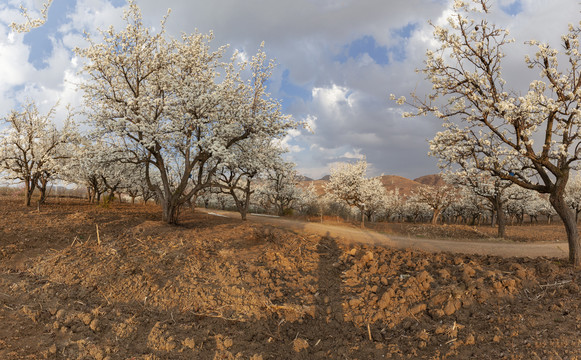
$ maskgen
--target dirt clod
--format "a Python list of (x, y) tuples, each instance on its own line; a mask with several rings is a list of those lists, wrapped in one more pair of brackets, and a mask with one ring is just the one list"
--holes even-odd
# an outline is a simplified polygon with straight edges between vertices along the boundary
[(298, 338), (293, 341), (293, 348), (296, 353), (300, 352), (303, 350), (308, 348), (309, 346), (308, 342), (304, 339), (300, 338)]

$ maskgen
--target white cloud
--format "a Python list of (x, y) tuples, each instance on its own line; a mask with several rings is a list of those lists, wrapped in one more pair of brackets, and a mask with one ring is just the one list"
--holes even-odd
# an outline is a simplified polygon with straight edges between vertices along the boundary
[(317, 126), (316, 124), (317, 118), (318, 117), (310, 114), (306, 116), (303, 121), (305, 123), (306, 127), (307, 130), (314, 133), (315, 131), (316, 133)]
[[(93, 34), (97, 33), (96, 29), (106, 30), (111, 26), (118, 28), (124, 27), (124, 22), (122, 18), (123, 14), (123, 8), (116, 8), (107, 0), (77, 0), (74, 13), (68, 14), (69, 22), (61, 27), (59, 30), (62, 34), (69, 34), (72, 32), (77, 32), (81, 34), (85, 31)], [(158, 25), (165, 12), (160, 14), (155, 22), (146, 21), (151, 25)]]
[[(145, 25), (157, 27), (170, 6), (173, 10), (167, 23), (168, 33), (176, 37), (184, 33), (215, 31), (214, 47), (231, 44), (229, 52), (242, 49), (241, 57), (249, 57), (265, 40), (267, 54), (280, 64), (268, 86), (274, 97), (281, 98), (282, 74), (288, 69), (288, 80), (298, 87), (302, 87), (306, 96), (285, 105), (289, 113), (305, 122), (314, 133), (307, 131), (293, 131), (281, 141), (292, 151), (293, 158), (308, 175), (328, 173), (329, 164), (352, 155), (365, 154), (378, 171), (413, 177), (436, 171), (435, 160), (427, 158), (427, 140), (440, 130), (440, 121), (435, 119), (401, 119), (402, 108), (388, 99), (388, 94), (407, 95), (413, 91), (422, 94), (428, 93), (431, 87), (415, 69), (423, 66), (425, 50), (437, 46), (427, 19), (443, 24), (450, 13), (451, 1), (412, 0), (406, 1), (362, 0), (311, 0), (281, 1), (259, 0), (248, 2), (233, 0), (208, 1), (156, 0), (136, 0), (143, 10)], [(123, 27), (122, 8), (116, 8), (107, 0), (77, 0), (73, 11), (53, 36), (53, 51), (45, 69), (37, 70), (28, 63), (30, 48), (23, 43), (23, 34), (11, 35), (6, 25), (20, 16), (17, 8), (5, 4), (17, 4), (19, 0), (0, 3), (0, 107), (10, 109), (18, 101), (30, 96), (50, 105), (60, 98), (62, 103), (81, 104), (81, 95), (74, 85), (82, 80), (77, 73), (82, 62), (71, 53), (71, 48), (87, 45), (81, 33), (85, 30), (97, 35), (96, 28)], [(498, 2), (494, 4), (488, 21), (510, 28), (511, 34), (517, 41), (508, 52), (503, 65), (509, 88), (525, 89), (532, 78), (538, 78), (538, 71), (527, 70), (523, 61), (524, 54), (535, 51), (522, 43), (532, 38), (549, 42), (556, 46), (568, 23), (578, 23), (578, 3), (566, 0), (544, 1), (522, 0), (522, 13), (512, 17), (500, 11)], [(377, 46), (391, 47), (403, 41), (395, 32), (408, 24), (415, 24), (414, 30), (402, 48), (406, 55), (405, 61), (378, 65), (368, 53), (346, 61), (338, 61), (337, 56), (344, 51), (345, 46), (364, 36), (373, 36)], [(38, 6), (34, 0), (26, 0), (28, 7)], [(513, 0), (501, 0), (501, 5), (508, 5)]]
[(349, 151), (343, 154), (342, 157), (348, 159), (361, 159), (365, 158), (365, 155), (361, 153), (361, 149), (353, 149), (353, 153)]

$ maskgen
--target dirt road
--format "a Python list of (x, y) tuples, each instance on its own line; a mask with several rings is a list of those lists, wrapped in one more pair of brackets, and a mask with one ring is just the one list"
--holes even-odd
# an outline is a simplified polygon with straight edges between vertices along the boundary
[[(404, 249), (415, 249), (432, 252), (450, 252), (466, 254), (492, 255), (506, 257), (551, 257), (566, 258), (568, 254), (568, 243), (520, 243), (460, 241), (455, 241), (405, 237), (387, 235), (372, 231), (333, 225), (300, 221), (292, 219), (252, 215), (248, 215), (249, 221), (276, 226), (295, 231), (300, 231), (323, 236), (327, 235), (344, 242), (351, 242), (387, 246)], [(240, 218), (240, 214), (233, 212), (204, 209), (196, 209), (204, 212), (232, 218)]]

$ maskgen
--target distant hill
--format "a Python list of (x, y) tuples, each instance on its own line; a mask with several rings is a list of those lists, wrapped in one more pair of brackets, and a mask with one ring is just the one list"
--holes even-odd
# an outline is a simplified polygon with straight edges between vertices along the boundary
[(312, 185), (314, 186), (317, 193), (317, 195), (323, 195), (325, 192), (324, 187), (328, 180), (307, 180), (309, 181), (304, 181), (298, 185), (305, 189)]
[(313, 179), (303, 175), (297, 175), (298, 180), (301, 181), (313, 181)]
[[(432, 174), (430, 175), (426, 175), (412, 180), (396, 175), (383, 175), (379, 177), (382, 183), (388, 192), (398, 189), (399, 193), (405, 196), (409, 196), (413, 190), (423, 185), (436, 186), (442, 186), (447, 184), (439, 174)], [(331, 175), (327, 175), (318, 180), (313, 180), (307, 177), (301, 177), (306, 180), (302, 180), (300, 186), (306, 188), (312, 184), (315, 188), (319, 196), (325, 193), (324, 188), (325, 184), (329, 181)]]
[(421, 184), (413, 180), (408, 179), (400, 176), (394, 175), (384, 175), (379, 177), (387, 191), (394, 191), (395, 189), (399, 189), (399, 193), (403, 195), (410, 195), (411, 192), (418, 187), (422, 185)]
[(424, 185), (435, 186), (442, 186), (446, 185), (446, 183), (443, 179), (441, 175), (437, 174), (430, 174), (432, 175), (427, 175), (414, 179), (414, 181)]

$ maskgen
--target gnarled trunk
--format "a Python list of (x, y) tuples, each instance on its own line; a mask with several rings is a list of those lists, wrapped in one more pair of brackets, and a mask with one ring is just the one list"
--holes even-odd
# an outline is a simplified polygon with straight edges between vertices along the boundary
[(437, 224), (441, 211), (440, 209), (434, 209), (433, 215), (431, 223), (433, 225), (437, 225)]
[(44, 204), (46, 203), (47, 195), (47, 190), (46, 185), (45, 187), (41, 187), (39, 188), (40, 192), (40, 197), (38, 203), (40, 204)]
[(162, 202), (162, 206), (163, 210), (162, 215), (162, 221), (163, 221), (169, 224), (176, 225), (178, 222), (179, 209), (179, 205), (165, 199), (163, 199)]
[(569, 248), (569, 262), (576, 268), (581, 268), (581, 245), (574, 212), (570, 209), (565, 201), (564, 195), (564, 191), (551, 193), (549, 199), (553, 207), (563, 222), (566, 231)]
[(493, 207), (494, 211), (496, 214), (497, 218), (498, 232), (497, 236), (500, 238), (504, 238), (506, 234), (506, 216), (503, 209), (502, 204), (503, 204), (499, 194), (497, 194), (492, 201), (493, 203)]
[(24, 203), (26, 206), (30, 206), (31, 204), (31, 200), (36, 186), (35, 181), (28, 180), (26, 181), (25, 198)]

